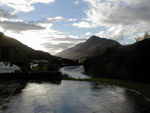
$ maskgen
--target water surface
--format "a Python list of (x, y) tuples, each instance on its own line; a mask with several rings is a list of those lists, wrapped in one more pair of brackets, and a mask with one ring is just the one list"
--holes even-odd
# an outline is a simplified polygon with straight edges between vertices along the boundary
[[(113, 85), (106, 84), (93, 82), (69, 81), (63, 80), (60, 84), (55, 84), (47, 82), (39, 82), (41, 83), (33, 82), (8, 81), (6, 81), (0, 82), (0, 113), (150, 113), (150, 103), (144, 96), (137, 92), (133, 90), (120, 87)], [(67, 67), (61, 68), (61, 71), (65, 73), (74, 78), (88, 78), (88, 76), (82, 73), (84, 71), (82, 66), (69, 66), (71, 67)]]
[[(143, 96), (131, 90), (127, 90), (127, 89), (116, 86), (105, 84), (95, 83), (91, 82), (69, 81), (62, 80), (61, 84), (45, 83), (27, 83), (25, 87), (19, 88), (20, 89), (19, 93), (14, 94), (8, 96), (0, 107), (7, 106), (8, 108), (2, 110), (1, 108), (0, 113), (149, 113), (150, 108), (149, 104), (150, 104)], [(21, 87), (18, 82), (17, 85), (13, 85), (16, 87)], [(13, 87), (14, 86), (9, 86), (7, 90), (8, 90)]]
[(60, 72), (61, 72), (68, 75), (69, 76), (73, 78), (78, 78), (76, 79), (81, 78), (91, 78), (85, 74), (84, 75), (84, 70), (83, 66), (68, 66), (66, 67), (60, 68)]

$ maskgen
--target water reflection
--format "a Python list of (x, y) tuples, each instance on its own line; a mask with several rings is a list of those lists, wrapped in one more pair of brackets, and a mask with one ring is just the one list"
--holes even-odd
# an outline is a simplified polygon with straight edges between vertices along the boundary
[(83, 66), (68, 66), (66, 67), (60, 68), (60, 72), (64, 73), (62, 74), (67, 74), (69, 76), (73, 78), (91, 78), (85, 74), (84, 75), (84, 70)]
[(42, 83), (28, 83), (24, 89), (18, 94), (17, 95), (13, 95), (9, 98), (9, 102), (4, 104), (9, 107), (8, 108), (8, 109), (1, 111), (3, 113), (94, 113), (144, 113), (148, 113), (149, 111), (149, 102), (145, 100), (145, 98), (138, 94), (130, 90), (111, 85), (96, 83), (85, 82), (73, 81), (61, 81), (63, 82), (59, 85), (46, 82)]

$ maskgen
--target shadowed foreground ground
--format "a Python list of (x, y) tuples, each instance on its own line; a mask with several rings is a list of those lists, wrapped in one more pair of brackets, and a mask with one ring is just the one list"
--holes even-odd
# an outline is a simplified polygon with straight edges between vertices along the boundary
[(41, 83), (33, 82), (27, 82), (29, 83), (16, 81), (1, 82), (0, 85), (0, 113), (149, 113), (150, 107), (150, 102), (143, 97), (143, 96), (132, 90), (128, 90), (117, 86), (93, 82), (70, 81), (66, 81), (64, 80), (59, 84), (55, 84), (47, 82), (39, 82)]

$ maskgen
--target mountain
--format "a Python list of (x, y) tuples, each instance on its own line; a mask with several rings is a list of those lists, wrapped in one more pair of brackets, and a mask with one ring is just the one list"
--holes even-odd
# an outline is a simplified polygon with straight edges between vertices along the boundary
[[(148, 38), (127, 46), (117, 47), (113, 47), (107, 48), (107, 49), (103, 54), (87, 59), (84, 63), (84, 68), (86, 73), (92, 76), (97, 77), (115, 78), (120, 79), (130, 80), (135, 81), (146, 82), (150, 83), (149, 77), (150, 75), (149, 67), (150, 63), (150, 39)], [(150, 38), (150, 35), (149, 36)]]
[(8, 61), (18, 65), (22, 67), (24, 71), (27, 71), (29, 67), (30, 62), (32, 62), (32, 60), (46, 60), (48, 61), (51, 68), (51, 69), (55, 69), (53, 68), (60, 63), (57, 57), (53, 56), (48, 53), (40, 51), (37, 51), (29, 47), (14, 39), (10, 37), (6, 36), (2, 33), (0, 33), (0, 61)]
[(96, 56), (103, 53), (107, 48), (107, 47), (118, 46), (122, 46), (117, 42), (115, 41), (110, 39), (100, 38), (96, 36), (93, 36), (89, 38), (86, 42), (75, 45), (75, 46), (65, 50), (55, 55), (58, 56), (65, 58), (78, 60), (79, 59), (90, 58), (88, 57)]

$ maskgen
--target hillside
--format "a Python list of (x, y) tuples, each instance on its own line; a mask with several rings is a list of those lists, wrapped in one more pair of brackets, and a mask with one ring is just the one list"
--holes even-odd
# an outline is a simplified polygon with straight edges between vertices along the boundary
[(65, 58), (79, 60), (77, 59), (88, 58), (94, 56), (96, 56), (103, 53), (107, 48), (107, 47), (118, 46), (122, 46), (119, 43), (113, 40), (102, 38), (100, 38), (96, 36), (93, 36), (91, 37), (85, 42), (75, 45), (75, 46), (65, 50), (55, 55), (58, 56)]
[(149, 77), (150, 73), (149, 69), (150, 61), (150, 39), (145, 39), (132, 44), (121, 48), (115, 47), (117, 48), (112, 47), (107, 49), (104, 54), (86, 60), (84, 64), (85, 71), (90, 75), (96, 77), (102, 77), (113, 78), (131, 80), (136, 81), (149, 82)]
[(0, 61), (9, 61), (16, 64), (21, 66), (22, 67), (24, 71), (29, 69), (26, 68), (29, 68), (29, 63), (33, 60), (46, 60), (48, 61), (51, 68), (51, 69), (55, 67), (60, 63), (57, 57), (53, 56), (48, 53), (40, 51), (33, 50), (33, 49), (12, 38), (4, 35), (3, 33), (0, 33)]

